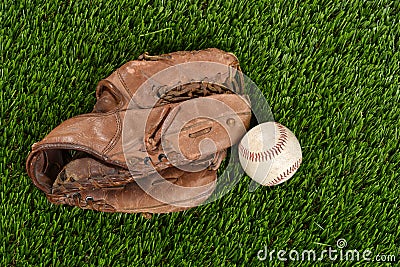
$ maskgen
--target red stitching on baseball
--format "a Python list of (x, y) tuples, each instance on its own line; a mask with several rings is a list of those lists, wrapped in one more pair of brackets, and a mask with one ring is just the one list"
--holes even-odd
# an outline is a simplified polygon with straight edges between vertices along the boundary
[(273, 180), (264, 185), (269, 186), (275, 185), (283, 180), (285, 180), (289, 175), (293, 173), (299, 168), (302, 161), (302, 158), (301, 158), (297, 160), (292, 166), (282, 173), (277, 177)]
[(265, 151), (259, 152), (252, 152), (250, 151), (241, 144), (239, 144), (239, 151), (243, 158), (244, 158), (251, 161), (258, 162), (270, 160), (275, 157), (280, 153), (282, 152), (288, 140), (288, 136), (284, 126), (280, 125), (281, 124), (276, 124), (278, 129), (279, 135), (279, 137), (275, 145), (271, 148)]

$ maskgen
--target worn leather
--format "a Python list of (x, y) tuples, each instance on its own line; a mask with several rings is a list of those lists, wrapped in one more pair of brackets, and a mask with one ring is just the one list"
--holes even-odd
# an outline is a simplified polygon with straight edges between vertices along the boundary
[(199, 205), (211, 195), (215, 187), (217, 177), (216, 172), (226, 154), (226, 149), (238, 142), (249, 126), (251, 116), (250, 105), (247, 97), (241, 94), (242, 86), (236, 77), (241, 76), (237, 58), (233, 55), (217, 49), (209, 49), (198, 51), (183, 51), (157, 56), (142, 55), (139, 60), (130, 61), (122, 66), (105, 79), (100, 81), (96, 89), (97, 101), (92, 112), (68, 119), (55, 128), (42, 140), (33, 145), (26, 164), (28, 174), (36, 186), (43, 191), (51, 203), (74, 205), (82, 208), (111, 212), (138, 212), (161, 213), (178, 211)]

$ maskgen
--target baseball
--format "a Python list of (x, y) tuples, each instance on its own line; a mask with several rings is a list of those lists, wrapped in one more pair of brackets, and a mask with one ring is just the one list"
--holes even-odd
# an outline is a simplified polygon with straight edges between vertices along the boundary
[(302, 159), (302, 152), (299, 142), (293, 133), (286, 127), (276, 122), (267, 122), (258, 125), (246, 133), (239, 144), (239, 159), (242, 166), (248, 176), (260, 184), (267, 186), (271, 186), (279, 184), (291, 178), (300, 166)]

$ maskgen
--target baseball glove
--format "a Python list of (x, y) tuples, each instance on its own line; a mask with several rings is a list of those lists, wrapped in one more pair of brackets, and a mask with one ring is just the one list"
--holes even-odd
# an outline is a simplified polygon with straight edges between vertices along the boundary
[(49, 201), (56, 204), (66, 204), (105, 212), (150, 213), (162, 213), (180, 211), (199, 205), (209, 198), (215, 188), (218, 168), (226, 156), (227, 149), (238, 142), (249, 127), (251, 116), (250, 102), (243, 92), (242, 76), (237, 58), (232, 54), (216, 49), (208, 49), (199, 51), (184, 51), (156, 56), (142, 55), (136, 60), (126, 63), (105, 79), (100, 81), (96, 89), (97, 101), (92, 112), (68, 119), (53, 130), (41, 141), (34, 144), (26, 162), (27, 171), (34, 184), (45, 193)]

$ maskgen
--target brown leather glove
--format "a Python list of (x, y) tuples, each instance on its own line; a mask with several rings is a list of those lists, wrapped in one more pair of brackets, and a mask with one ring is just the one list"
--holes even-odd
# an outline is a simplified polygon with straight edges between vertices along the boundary
[(217, 176), (217, 170), (225, 157), (228, 148), (239, 141), (249, 127), (251, 115), (249, 99), (242, 92), (242, 76), (237, 58), (233, 55), (217, 49), (208, 49), (199, 51), (183, 51), (157, 56), (141, 55), (138, 60), (126, 63), (98, 84), (96, 91), (97, 102), (92, 112), (74, 117), (63, 122), (46, 136), (43, 140), (33, 145), (26, 164), (28, 173), (34, 184), (45, 193), (49, 201), (56, 204), (67, 204), (100, 211), (137, 213), (135, 212), (162, 213), (184, 210), (201, 204), (214, 192)]

